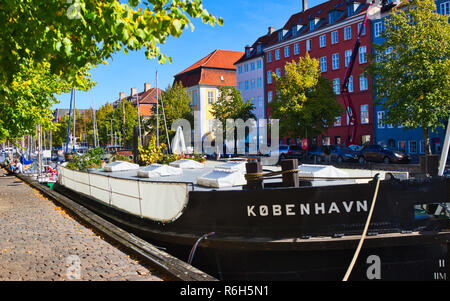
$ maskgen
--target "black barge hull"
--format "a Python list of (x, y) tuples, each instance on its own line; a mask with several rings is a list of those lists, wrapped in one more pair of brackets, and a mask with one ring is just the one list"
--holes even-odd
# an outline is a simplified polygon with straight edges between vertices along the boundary
[[(200, 242), (191, 259), (194, 266), (220, 279), (227, 280), (342, 280), (357, 248), (375, 190), (375, 181), (365, 184), (313, 187), (266, 189), (259, 191), (189, 191), (189, 200), (181, 215), (176, 220), (164, 223), (140, 217), (99, 201), (92, 197), (57, 184), (54, 189), (116, 224), (166, 250), (174, 256), (187, 261), (198, 239), (205, 234), (211, 235)], [(448, 180), (443, 178), (424, 181), (381, 181), (380, 187), (367, 237), (350, 276), (349, 280), (447, 280), (449, 273), (448, 269), (450, 232), (448, 219), (439, 219), (432, 216), (418, 220), (414, 216), (414, 205), (448, 202)]]

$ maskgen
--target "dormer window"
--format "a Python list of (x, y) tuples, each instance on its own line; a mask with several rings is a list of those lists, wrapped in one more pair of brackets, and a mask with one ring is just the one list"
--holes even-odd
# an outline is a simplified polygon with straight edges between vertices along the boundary
[(294, 25), (292, 28), (292, 35), (294, 38), (297, 34), (297, 25)]
[(283, 31), (280, 31), (278, 34), (278, 39), (279, 41), (283, 40)]
[(246, 55), (248, 58), (251, 54), (251, 49), (249, 48), (247, 49), (246, 50)]
[(349, 0), (347, 8), (348, 12), (348, 16), (351, 16), (355, 14), (362, 4), (358, 2), (350, 1)]
[(259, 45), (257, 47), (257, 52), (258, 54), (261, 53), (262, 49), (262, 47), (263, 46)]
[(336, 12), (334, 11), (330, 11), (328, 14), (328, 24), (332, 24), (335, 23), (336, 19)]
[(315, 20), (313, 19), (314, 20), (310, 20), (309, 23), (310, 31), (313, 31), (315, 26)]

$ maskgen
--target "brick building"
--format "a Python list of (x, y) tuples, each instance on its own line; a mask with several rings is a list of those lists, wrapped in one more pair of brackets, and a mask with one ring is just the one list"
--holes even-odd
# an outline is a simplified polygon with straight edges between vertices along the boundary
[[(321, 74), (332, 82), (338, 101), (345, 107), (340, 90), (358, 33), (364, 19), (368, 4), (361, 0), (331, 0), (293, 15), (292, 15), (283, 27), (275, 32), (276, 38), (273, 43), (264, 48), (265, 81), (266, 105), (276, 98), (275, 82), (272, 78), (273, 73), (284, 77), (284, 68), (287, 62), (297, 61), (308, 52), (310, 56), (320, 61)], [(354, 140), (354, 144), (361, 144), (373, 141), (374, 122), (373, 117), (373, 99), (371, 86), (372, 80), (363, 75), (363, 69), (368, 63), (368, 55), (371, 51), (371, 26), (367, 23), (360, 39), (361, 43), (348, 86), (353, 103), (358, 124)], [(346, 144), (350, 137), (348, 115), (344, 112), (322, 136), (316, 137), (308, 137), (311, 144)], [(282, 138), (281, 143), (298, 143), (301, 137)], [(268, 107), (266, 113), (269, 119), (271, 114)]]

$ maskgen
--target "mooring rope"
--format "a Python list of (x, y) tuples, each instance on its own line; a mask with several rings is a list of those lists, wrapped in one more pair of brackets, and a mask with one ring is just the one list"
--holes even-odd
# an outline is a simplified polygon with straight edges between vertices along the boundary
[(201, 240), (205, 239), (215, 234), (215, 232), (211, 232), (207, 234), (205, 234), (198, 239), (191, 250), (190, 255), (189, 253), (188, 263), (191, 264), (192, 264), (193, 259), (196, 251), (197, 247)]
[(259, 180), (264, 178), (268, 178), (272, 177), (289, 173), (295, 173), (299, 171), (299, 169), (292, 169), (290, 170), (280, 171), (264, 173), (246, 173), (245, 175), (245, 179), (248, 181), (254, 181)]
[(370, 222), (373, 212), (378, 193), (379, 188), (380, 178), (378, 174), (376, 175), (377, 179), (377, 182), (376, 187), (368, 217), (365, 225), (364, 230), (352, 260), (350, 266), (349, 266), (345, 275), (343, 279), (343, 281), (347, 281), (350, 275), (358, 257), (364, 241), (367, 233)]

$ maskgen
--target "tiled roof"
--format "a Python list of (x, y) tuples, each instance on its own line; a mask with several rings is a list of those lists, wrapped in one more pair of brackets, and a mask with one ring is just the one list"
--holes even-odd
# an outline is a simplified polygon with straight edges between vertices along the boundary
[(235, 62), (235, 65), (243, 62), (260, 56), (264, 54), (262, 50), (259, 54), (257, 51), (257, 45), (261, 45), (263, 49), (266, 45), (276, 42), (277, 36), (278, 34), (276, 30), (275, 32), (269, 33), (265, 35), (258, 38), (251, 47), (251, 51), (250, 56), (247, 56), (245, 52), (239, 60)]
[(234, 64), (243, 54), (243, 52), (222, 50), (218, 49), (211, 53), (188, 68), (174, 76), (174, 83), (181, 82), (184, 87), (189, 87), (197, 85), (233, 86), (237, 85), (235, 75), (236, 68)]
[[(349, 17), (348, 12), (348, 5), (359, 4), (352, 16), (359, 15), (365, 13), (368, 6), (365, 0), (356, 0), (352, 1), (342, 0), (330, 0), (328, 1), (301, 12), (292, 15), (283, 27), (275, 32), (277, 37), (271, 41), (270, 45), (271, 45), (314, 31), (337, 23)], [(333, 11), (336, 11), (334, 23), (329, 24), (329, 12)], [(312, 20), (317, 18), (317, 22), (313, 30), (310, 30), (310, 20)], [(285, 31), (283, 39), (279, 42), (278, 35), (279, 31)], [(293, 36), (292, 28), (297, 24), (297, 35)]]
[(243, 52), (236, 51), (232, 51), (217, 49), (211, 53), (183, 71), (175, 75), (175, 77), (188, 72), (192, 71), (201, 67), (225, 69), (231, 69), (235, 70), (234, 64), (243, 54)]
[[(157, 89), (156, 88), (152, 88), (147, 91), (137, 93), (139, 99), (139, 103), (142, 104), (156, 104), (156, 93)], [(136, 97), (132, 97), (131, 95), (124, 98), (128, 100), (129, 101), (131, 101), (132, 105), (134, 105), (135, 106), (137, 102)], [(113, 102), (113, 107), (115, 107), (122, 101), (119, 99)], [(161, 98), (161, 94), (162, 90), (158, 88), (159, 95), (159, 99)]]

